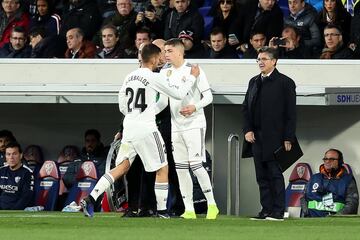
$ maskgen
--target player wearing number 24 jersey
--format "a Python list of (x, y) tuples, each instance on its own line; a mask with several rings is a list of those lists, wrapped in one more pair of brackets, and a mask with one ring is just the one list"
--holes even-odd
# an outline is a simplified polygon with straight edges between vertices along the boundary
[(189, 75), (188, 79), (181, 86), (169, 84), (168, 80), (164, 75), (153, 72), (148, 68), (140, 68), (127, 75), (119, 92), (119, 106), (120, 110), (125, 116), (123, 124), (124, 128), (123, 137), (124, 140), (129, 141), (140, 138), (148, 134), (157, 130), (155, 119), (155, 116), (158, 112), (156, 105), (157, 97), (158, 92), (179, 100), (183, 99), (191, 88), (196, 80), (193, 75)]

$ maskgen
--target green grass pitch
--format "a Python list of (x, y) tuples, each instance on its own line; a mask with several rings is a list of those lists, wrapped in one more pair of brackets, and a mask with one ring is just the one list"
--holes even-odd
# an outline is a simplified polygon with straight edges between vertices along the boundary
[(88, 240), (117, 239), (121, 240), (130, 239), (154, 239), (159, 240), (164, 239), (168, 240), (177, 239), (194, 239), (198, 240), (207, 239), (228, 239), (255, 240), (259, 239), (269, 240), (273, 239), (280, 240), (291, 240), (298, 239), (307, 240), (311, 239), (328, 240), (337, 240), (346, 239), (353, 240), (360, 239), (360, 217), (331, 217), (320, 219), (287, 219), (283, 222), (257, 221), (252, 221), (245, 217), (221, 216), (216, 220), (207, 220), (201, 215), (195, 220), (185, 220), (176, 218), (170, 219), (144, 218), (121, 218), (121, 214), (111, 213), (96, 213), (94, 218), (91, 219), (83, 217), (82, 213), (38, 212), (8, 211), (0, 211), (0, 240), (22, 240), (45, 239), (50, 240), (54, 239), (67, 240)]

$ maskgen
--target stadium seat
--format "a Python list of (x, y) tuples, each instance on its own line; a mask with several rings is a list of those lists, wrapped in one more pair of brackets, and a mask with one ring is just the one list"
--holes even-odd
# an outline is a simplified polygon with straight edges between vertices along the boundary
[(54, 210), (58, 196), (59, 188), (59, 184), (60, 176), (58, 167), (56, 162), (49, 160), (45, 161), (40, 170), (38, 176), (38, 181), (35, 181), (35, 206), (43, 206), (45, 211), (49, 211)]
[(84, 198), (89, 195), (92, 190), (96, 184), (98, 179), (98, 175), (97, 170), (95, 164), (91, 161), (86, 161), (84, 162), (83, 162), (78, 172), (76, 177), (76, 181), (74, 185), (69, 191), (68, 197), (67, 198), (65, 202), (65, 206), (69, 205), (70, 203), (74, 201), (79, 205), (79, 202)]
[(61, 177), (60, 180), (60, 184), (59, 195), (61, 195), (68, 192), (68, 190), (65, 185), (63, 181), (63, 177), (65, 174), (71, 161), (67, 161), (59, 163), (60, 177)]
[(283, 13), (284, 17), (286, 17), (290, 15), (289, 7), (288, 5), (288, 1), (286, 0), (279, 0), (278, 3), (279, 6)]
[(286, 211), (289, 213), (289, 217), (300, 217), (301, 213), (301, 205), (300, 200), (304, 195), (305, 188), (312, 175), (312, 171), (310, 165), (306, 163), (297, 163), (290, 175), (289, 180), (289, 184), (287, 188), (286, 189)]

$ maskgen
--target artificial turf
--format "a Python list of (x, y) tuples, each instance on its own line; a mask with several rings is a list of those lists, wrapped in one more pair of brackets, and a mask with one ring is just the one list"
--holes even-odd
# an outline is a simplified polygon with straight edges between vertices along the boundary
[(316, 239), (323, 240), (360, 239), (360, 217), (331, 217), (319, 219), (288, 219), (283, 222), (259, 221), (252, 221), (244, 217), (221, 216), (216, 220), (207, 220), (202, 216), (195, 220), (171, 219), (143, 218), (121, 218), (121, 214), (111, 213), (96, 213), (95, 217), (91, 219), (83, 217), (82, 213), (38, 212), (6, 211), (0, 211), (0, 240), (30, 240), (34, 239), (87, 240), (117, 239), (121, 240), (130, 239), (165, 239), (169, 240), (174, 239), (194, 239), (198, 240), (205, 239), (244, 239), (255, 240), (259, 239), (270, 240), (272, 239), (281, 240), (303, 239), (301, 240)]

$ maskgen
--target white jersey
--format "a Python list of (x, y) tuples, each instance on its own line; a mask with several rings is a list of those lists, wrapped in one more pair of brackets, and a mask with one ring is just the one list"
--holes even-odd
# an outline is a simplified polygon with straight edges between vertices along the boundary
[(123, 133), (123, 140), (129, 141), (141, 138), (157, 130), (155, 119), (155, 110), (158, 92), (174, 98), (181, 99), (186, 95), (196, 80), (194, 76), (187, 76), (187, 82), (180, 87), (176, 85), (170, 85), (165, 77), (158, 73), (153, 72), (147, 68), (140, 68), (127, 75), (119, 92), (119, 106), (120, 110), (125, 116), (123, 123), (124, 128)]
[[(170, 97), (170, 105), (171, 117), (172, 131), (183, 131), (196, 128), (206, 128), (206, 121), (203, 108), (198, 109), (191, 115), (186, 117), (180, 114), (181, 108), (187, 105), (196, 105), (201, 101), (202, 93), (206, 91), (209, 91), (212, 100), (211, 90), (204, 71), (200, 67), (200, 74), (197, 81), (188, 93), (183, 99), (179, 100)], [(166, 64), (160, 72), (162, 74), (168, 78), (170, 85), (175, 85), (180, 86), (187, 82), (184, 80), (189, 77), (191, 69), (191, 64), (185, 61), (183, 65), (179, 68), (175, 68), (170, 64)]]

